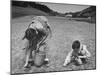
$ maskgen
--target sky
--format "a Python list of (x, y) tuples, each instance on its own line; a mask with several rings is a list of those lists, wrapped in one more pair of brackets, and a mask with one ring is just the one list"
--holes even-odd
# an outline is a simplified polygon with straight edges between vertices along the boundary
[(51, 3), (40, 3), (46, 5), (51, 9), (58, 12), (63, 13), (70, 12), (74, 12), (82, 10), (89, 7), (89, 5), (80, 5), (68, 4), (63, 4)]

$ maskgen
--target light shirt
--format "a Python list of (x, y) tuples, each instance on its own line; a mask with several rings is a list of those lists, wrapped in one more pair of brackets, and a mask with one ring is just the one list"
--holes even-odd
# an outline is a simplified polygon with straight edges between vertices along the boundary
[[(78, 56), (84, 56), (84, 58), (87, 58), (91, 56), (90, 52), (87, 50), (86, 45), (81, 44), (81, 46), (78, 54), (80, 55)], [(64, 64), (65, 65), (71, 62), (71, 60), (73, 60), (72, 56), (73, 50), (71, 50), (66, 57)]]

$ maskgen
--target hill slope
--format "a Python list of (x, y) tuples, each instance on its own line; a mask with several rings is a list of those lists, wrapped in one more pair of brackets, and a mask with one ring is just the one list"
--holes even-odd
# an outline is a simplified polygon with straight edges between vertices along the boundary
[(11, 15), (12, 13), (12, 18), (21, 17), (21, 16), (34, 15), (42, 15), (47, 16), (48, 14), (40, 10), (33, 8), (27, 8), (15, 6), (13, 6), (11, 10), (12, 10), (11, 13), (12, 11)]
[(96, 7), (95, 6), (91, 6), (83, 10), (78, 12), (72, 13), (73, 17), (96, 17)]

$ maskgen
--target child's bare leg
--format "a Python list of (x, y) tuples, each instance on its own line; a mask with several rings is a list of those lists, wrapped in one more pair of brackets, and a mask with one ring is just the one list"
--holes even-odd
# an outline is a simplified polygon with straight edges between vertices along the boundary
[(36, 52), (34, 49), (32, 52), (32, 61), (34, 61), (35, 60)]
[(24, 67), (28, 67), (28, 63), (30, 56), (30, 52), (32, 51), (28, 50), (26, 52), (26, 59)]
[(44, 42), (44, 51), (46, 54), (46, 56), (45, 61), (49, 61), (49, 59), (47, 57), (47, 50), (48, 46), (46, 42)]
[(29, 61), (33, 61), (32, 50), (30, 50), (30, 52)]
[(29, 41), (28, 40), (24, 41), (26, 42), (25, 45), (25, 63), (24, 67), (26, 67), (28, 65), (29, 55), (29, 48), (28, 50), (29, 46)]

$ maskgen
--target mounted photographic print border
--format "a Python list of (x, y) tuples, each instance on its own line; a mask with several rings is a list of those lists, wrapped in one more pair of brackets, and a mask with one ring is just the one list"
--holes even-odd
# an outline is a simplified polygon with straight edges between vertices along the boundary
[[(83, 5), (71, 4), (55, 3), (43, 2), (27, 1), (11, 0), (11, 74), (29, 74), (40, 73), (59, 72), (75, 71), (90, 70), (95, 70), (96, 68), (96, 6), (92, 5)], [(48, 38), (45, 39), (45, 45), (43, 42), (43, 45), (39, 47), (40, 53), (36, 52), (35, 56), (33, 56), (36, 48), (35, 47), (34, 49), (32, 45), (32, 51), (33, 52), (29, 52), (31, 57), (31, 53), (32, 53), (32, 60), (30, 63), (29, 61), (31, 58), (28, 58), (28, 62), (27, 61), (28, 52), (27, 51), (25, 47), (30, 46), (29, 39), (26, 38), (23, 40), (24, 35), (26, 35), (25, 32), (27, 32), (29, 27), (33, 28), (33, 33), (35, 38), (37, 39), (34, 39), (39, 41), (40, 37), (45, 37), (46, 35), (43, 30), (40, 29), (43, 28), (45, 29), (45, 27), (40, 27), (46, 23), (48, 25), (51, 31), (51, 34), (47, 33), (48, 34)], [(78, 54), (75, 51), (78, 44), (79, 44), (79, 48), (76, 50), (80, 50)], [(84, 60), (83, 58), (80, 62), (81, 57), (78, 56), (84, 56)], [(34, 42), (36, 46), (37, 47), (38, 43), (36, 43)], [(78, 63), (78, 65), (74, 64), (77, 63)], [(84, 63), (82, 62), (87, 61)], [(29, 34), (28, 38), (30, 36)], [(33, 26), (35, 25), (36, 27)], [(29, 48), (28, 51), (30, 50)], [(42, 51), (43, 53), (40, 52)], [(75, 56), (74, 58), (72, 57)], [(34, 62), (33, 60), (34, 57)], [(40, 65), (41, 63), (41, 67)]]

